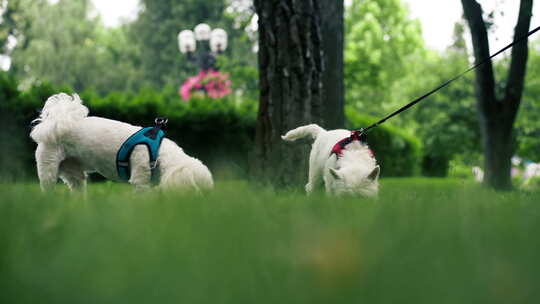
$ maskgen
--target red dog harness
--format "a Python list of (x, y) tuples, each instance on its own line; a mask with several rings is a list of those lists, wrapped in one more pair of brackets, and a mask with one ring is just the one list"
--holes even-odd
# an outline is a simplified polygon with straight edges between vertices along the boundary
[[(341, 140), (334, 145), (331, 151), (331, 155), (335, 154), (337, 158), (338, 158), (342, 156), (343, 151), (347, 145), (356, 140), (363, 144), (367, 145), (367, 137), (365, 134), (355, 130), (356, 131), (351, 131), (351, 135), (348, 137)], [(374, 154), (372, 150), (370, 148), (369, 150), (372, 158), (374, 158)]]

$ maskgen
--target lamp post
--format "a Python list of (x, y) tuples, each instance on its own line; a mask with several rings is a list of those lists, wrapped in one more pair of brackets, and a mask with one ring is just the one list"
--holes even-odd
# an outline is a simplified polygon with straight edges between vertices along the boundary
[(182, 85), (179, 92), (183, 99), (187, 101), (193, 92), (199, 91), (211, 98), (221, 98), (231, 93), (231, 82), (228, 78), (228, 74), (220, 73), (216, 66), (216, 57), (227, 49), (227, 34), (225, 30), (218, 28), (212, 30), (210, 26), (203, 22), (195, 27), (193, 31), (189, 30), (182, 30), (178, 35), (179, 51), (186, 56), (189, 61), (199, 67), (199, 74), (188, 78)]
[[(216, 56), (224, 52), (227, 47), (227, 34), (225, 30), (218, 28), (212, 30), (210, 26), (204, 23), (201, 23), (194, 28), (194, 31), (186, 30), (181, 31), (178, 35), (179, 48), (181, 53), (187, 56), (188, 60), (193, 63), (198, 65), (201, 70), (205, 71), (210, 69), (217, 70), (216, 65)], [(199, 42), (200, 46), (198, 53), (197, 51), (197, 42)]]

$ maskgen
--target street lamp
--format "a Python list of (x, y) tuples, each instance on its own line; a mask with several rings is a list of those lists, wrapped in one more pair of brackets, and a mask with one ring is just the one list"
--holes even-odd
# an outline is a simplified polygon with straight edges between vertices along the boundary
[(211, 98), (221, 98), (231, 93), (231, 83), (228, 74), (219, 72), (216, 66), (216, 57), (224, 52), (227, 48), (228, 37), (226, 31), (220, 28), (213, 29), (207, 24), (201, 23), (192, 30), (182, 30), (178, 35), (178, 43), (180, 52), (186, 56), (189, 61), (198, 66), (200, 70), (198, 75), (190, 77), (180, 86), (179, 93), (186, 102), (194, 92), (201, 92)]
[(190, 30), (184, 30), (179, 33), (178, 38), (180, 51), (182, 54), (191, 53), (195, 52), (196, 48), (196, 42), (194, 33)]
[[(208, 24), (202, 23), (196, 26), (193, 31), (189, 30), (182, 30), (178, 35), (178, 40), (180, 52), (186, 55), (189, 61), (198, 64), (199, 68), (204, 71), (211, 69), (217, 70), (215, 65), (216, 61), (216, 56), (224, 52), (227, 47), (227, 35), (226, 31), (220, 28), (212, 29)], [(197, 48), (197, 42), (199, 42), (200, 46), (198, 54), (196, 54)]]
[(226, 50), (227, 46), (227, 35), (226, 31), (220, 28), (219, 28), (212, 30), (210, 37), (210, 48), (213, 53), (220, 54)]
[(202, 41), (209, 40), (210, 38), (211, 32), (211, 28), (208, 24), (202, 23), (200, 24), (198, 24), (194, 29), (196, 39)]

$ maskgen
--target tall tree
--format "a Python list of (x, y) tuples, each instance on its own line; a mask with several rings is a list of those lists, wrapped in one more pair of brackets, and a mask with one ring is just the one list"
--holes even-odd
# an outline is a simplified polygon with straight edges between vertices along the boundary
[(410, 63), (424, 55), (423, 41), (420, 22), (411, 18), (408, 10), (401, 0), (376, 0), (362, 1), (356, 0), (346, 9), (345, 30), (345, 83), (347, 104), (354, 106), (360, 112), (380, 117), (405, 102), (402, 92), (404, 88), (397, 83), (409, 73), (415, 73), (414, 68)]
[(331, 129), (342, 128), (345, 122), (344, 113), (344, 67), (343, 63), (344, 59), (344, 1), (326, 0), (320, 0), (321, 23), (322, 45), (324, 56), (324, 71), (322, 75), (323, 90), (322, 94), (323, 116), (322, 118), (324, 127)]
[[(510, 65), (505, 83), (498, 84), (504, 88), (502, 97), (498, 97), (496, 93), (497, 88), (492, 63), (488, 62), (476, 70), (476, 91), (479, 114), (480, 128), (482, 133), (485, 161), (485, 174), (484, 181), (487, 186), (503, 190), (512, 188), (510, 173), (511, 167), (511, 158), (515, 148), (514, 125), (521, 101), (524, 85), (528, 55), (528, 42), (525, 41), (514, 46), (512, 50)], [(483, 17), (483, 11), (481, 5), (476, 0), (461, 0), (464, 11), (465, 17), (468, 22), (472, 38), (475, 60), (479, 62), (490, 56), (487, 27)], [(518, 18), (514, 34), (515, 39), (525, 36), (529, 30), (532, 13), (533, 0), (521, 0)]]
[(28, 84), (38, 81), (47, 81), (59, 85), (67, 84), (78, 90), (83, 89), (83, 83), (87, 82), (94, 72), (96, 64), (93, 60), (96, 49), (93, 44), (95, 28), (99, 23), (99, 19), (88, 19), (88, 9), (91, 4), (89, 0), (81, 0), (75, 1), (61, 0), (56, 4), (52, 4), (45, 1), (40, 2), (38, 6), (30, 8), (20, 8), (25, 10), (32, 20), (30, 25), (18, 40), (17, 45), (12, 54), (12, 71), (21, 78), (24, 83)]
[(28, 25), (16, 31), (17, 44), (10, 54), (12, 61), (10, 71), (18, 76), (25, 87), (40, 82), (48, 82), (57, 86), (66, 85), (77, 91), (92, 88), (101, 93), (105, 93), (115, 90), (129, 90), (137, 86), (137, 82), (140, 77), (136, 73), (134, 63), (137, 53), (137, 49), (127, 41), (125, 26), (108, 30), (102, 26), (98, 17), (91, 17), (93, 7), (89, 0), (61, 0), (54, 4), (47, 1), (34, 2), (30, 5), (17, 7), (17, 16), (25, 16), (29, 21), (18, 19), (20, 23)]
[(279, 137), (290, 129), (309, 123), (318, 123), (321, 119), (321, 76), (323, 65), (320, 27), (321, 25), (319, 0), (306, 0), (302, 1), (288, 0), (255, 0), (254, 5), (259, 18), (259, 52), (260, 100), (256, 130), (255, 151), (253, 166), (253, 174), (277, 185), (289, 185), (306, 179), (307, 146), (285, 144)]
[(27, 0), (11, 0), (9, 1), (2, 1), (0, 4), (0, 54), (8, 53), (9, 50), (7, 49), (8, 43), (10, 37), (14, 38), (19, 41), (22, 41), (26, 35), (31, 23), (31, 12), (45, 1), (41, 0), (37, 1)]
[[(431, 96), (420, 106), (412, 108), (408, 114), (396, 119), (393, 123), (399, 122), (411, 126), (411, 116), (415, 119), (414, 134), (421, 139), (423, 148), (422, 174), (428, 176), (446, 176), (449, 172), (451, 159), (460, 159), (467, 163), (477, 165), (481, 149), (478, 144), (479, 132), (475, 102), (474, 88), (468, 84), (474, 82), (474, 75), (470, 73), (459, 79), (452, 85)], [(415, 68), (414, 73), (409, 73), (398, 83), (410, 92), (407, 101), (422, 95), (466, 69), (469, 65), (467, 47), (464, 36), (466, 25), (464, 19), (454, 24), (453, 41), (444, 53), (433, 51), (427, 52), (426, 56), (417, 62), (410, 62)]]
[(540, 162), (540, 123), (540, 100), (538, 97), (540, 93), (540, 39), (537, 38), (532, 44), (529, 49), (530, 54), (523, 98), (522, 104), (523, 110), (520, 111), (516, 124), (517, 132), (519, 139), (519, 146), (518, 155), (534, 162)]

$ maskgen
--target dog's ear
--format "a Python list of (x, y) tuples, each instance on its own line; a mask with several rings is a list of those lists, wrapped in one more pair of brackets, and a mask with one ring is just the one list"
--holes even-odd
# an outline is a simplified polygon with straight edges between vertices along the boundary
[(380, 172), (380, 167), (378, 164), (368, 176), (367, 178), (372, 181), (374, 181), (378, 179)]
[(336, 170), (332, 168), (329, 169), (331, 174), (334, 178), (338, 180), (342, 178), (341, 177), (340, 173)]

